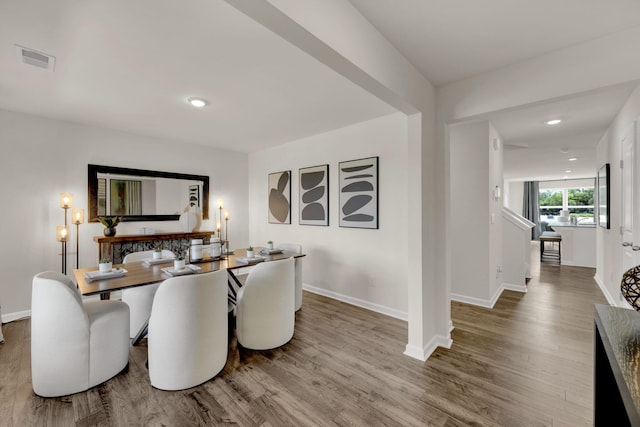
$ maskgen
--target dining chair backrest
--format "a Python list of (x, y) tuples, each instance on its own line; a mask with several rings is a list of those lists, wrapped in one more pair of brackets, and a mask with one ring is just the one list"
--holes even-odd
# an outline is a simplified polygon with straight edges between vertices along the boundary
[(196, 386), (212, 378), (223, 369), (227, 359), (228, 345), (228, 311), (227, 306), (228, 294), (226, 269), (213, 272), (173, 277), (164, 281), (157, 291), (154, 299), (149, 322), (148, 344), (149, 374), (152, 386), (165, 390), (180, 390)]
[[(295, 261), (295, 310), (298, 311), (302, 306), (302, 258), (296, 258)], [(280, 249), (284, 251), (291, 252), (298, 254), (302, 254), (302, 247), (300, 244), (288, 243), (282, 243), (278, 245), (278, 249)]]
[[(145, 251), (133, 252), (126, 255), (123, 260), (123, 263), (134, 262), (139, 262), (153, 257), (154, 250)], [(162, 258), (169, 258), (174, 257), (174, 253), (170, 250), (162, 249)]]
[[(122, 300), (130, 306), (130, 337), (133, 338), (137, 336), (141, 329), (145, 327), (149, 317), (155, 293), (159, 287), (159, 283), (122, 290)], [(135, 262), (139, 262), (145, 259), (149, 259), (153, 257), (154, 250), (133, 252), (126, 255), (123, 260), (123, 264)], [(162, 258), (170, 258), (174, 257), (174, 253), (169, 250), (162, 250)]]
[(282, 243), (277, 245), (277, 248), (284, 251), (293, 252), (298, 254), (302, 253), (302, 247), (300, 244), (288, 243)]
[(83, 302), (80, 294), (75, 285), (69, 278), (58, 272), (48, 271), (37, 274), (33, 279), (32, 289), (31, 324), (31, 376), (34, 391), (37, 395), (47, 397), (67, 395), (85, 390), (103, 382), (119, 373), (128, 364), (129, 340), (128, 336), (129, 324), (129, 307), (120, 301), (95, 301)]
[(278, 347), (288, 342), (293, 337), (295, 318), (294, 272), (294, 258), (287, 258), (282, 260), (265, 262), (256, 265), (247, 277), (245, 285), (240, 289), (237, 296), (236, 329), (238, 341), (244, 347), (257, 350), (262, 350)]

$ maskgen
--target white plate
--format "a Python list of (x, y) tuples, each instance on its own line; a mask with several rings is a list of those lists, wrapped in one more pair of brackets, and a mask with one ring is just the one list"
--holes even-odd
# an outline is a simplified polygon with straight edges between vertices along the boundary
[(171, 257), (167, 258), (147, 258), (143, 260), (143, 262), (150, 265), (167, 263), (169, 262), (173, 262), (175, 259), (175, 257)]
[(89, 282), (95, 280), (99, 280), (113, 278), (120, 277), (124, 276), (127, 272), (127, 270), (123, 268), (117, 267), (119, 268), (115, 268), (108, 272), (101, 272), (98, 270), (93, 271), (85, 272), (85, 279)]
[(273, 249), (269, 250), (267, 249), (264, 249), (260, 250), (260, 252), (261, 254), (266, 255), (278, 254), (282, 253), (282, 250), (280, 249)]
[(174, 267), (170, 267), (162, 268), (161, 270), (166, 273), (172, 276), (178, 276), (188, 274), (196, 273), (201, 271), (201, 267), (199, 267), (195, 265), (189, 264), (184, 267), (184, 268), (176, 270)]
[(236, 259), (238, 263), (243, 264), (253, 264), (261, 262), (265, 260), (265, 257), (255, 256), (251, 258), (247, 257), (237, 257)]

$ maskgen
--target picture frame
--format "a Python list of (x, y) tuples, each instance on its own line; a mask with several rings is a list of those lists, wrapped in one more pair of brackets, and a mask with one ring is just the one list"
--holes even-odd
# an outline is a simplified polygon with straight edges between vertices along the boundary
[(299, 216), (298, 220), (300, 225), (329, 226), (329, 164), (303, 168), (299, 168)]
[(598, 210), (597, 208), (598, 225), (606, 229), (610, 229), (610, 223), (609, 219), (610, 215), (609, 211), (610, 201), (610, 164), (606, 163), (599, 169), (597, 179), (597, 186), (598, 190), (597, 195)]
[(278, 172), (268, 174), (268, 222), (276, 224), (291, 224), (291, 170)]
[(339, 227), (356, 228), (379, 229), (378, 200), (378, 177), (379, 157), (366, 158), (339, 162)]

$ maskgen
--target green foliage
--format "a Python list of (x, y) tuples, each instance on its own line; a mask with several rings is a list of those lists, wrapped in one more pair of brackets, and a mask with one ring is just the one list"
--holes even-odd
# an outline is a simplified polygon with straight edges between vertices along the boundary
[(122, 217), (115, 216), (111, 217), (107, 216), (101, 217), (103, 216), (99, 216), (98, 218), (99, 222), (103, 224), (106, 228), (113, 228), (117, 226), (122, 220)]
[(562, 206), (562, 191), (554, 190), (544, 190), (539, 192), (539, 198), (540, 206)]
[(575, 206), (594, 205), (594, 188), (573, 188), (568, 190), (568, 206)]

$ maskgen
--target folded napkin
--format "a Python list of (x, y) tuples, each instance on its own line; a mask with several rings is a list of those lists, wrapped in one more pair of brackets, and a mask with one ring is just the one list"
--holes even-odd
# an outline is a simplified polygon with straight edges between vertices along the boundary
[(265, 260), (265, 258), (261, 257), (255, 257), (251, 258), (245, 257), (237, 257), (236, 259), (238, 263), (243, 264), (253, 264), (261, 262)]
[(101, 272), (98, 270), (93, 271), (85, 272), (85, 279), (88, 283), (94, 280), (100, 280), (112, 278), (120, 277), (124, 276), (127, 272), (127, 270), (123, 268), (115, 268), (108, 272)]
[(260, 249), (260, 254), (267, 255), (277, 254), (282, 253), (282, 250), (280, 249), (270, 249), (272, 250), (266, 249), (262, 249), (261, 251)]
[(143, 260), (144, 263), (150, 265), (160, 264), (165, 263), (173, 262), (175, 259), (175, 257), (169, 257), (165, 258), (147, 258)]
[(196, 273), (201, 271), (201, 267), (195, 265), (189, 264), (182, 269), (178, 269), (177, 271), (174, 267), (170, 267), (162, 268), (161, 270), (166, 273), (172, 276), (179, 276), (187, 274), (191, 274)]

